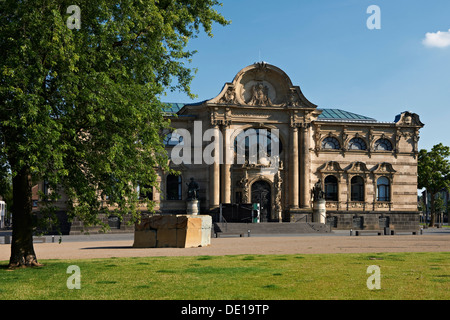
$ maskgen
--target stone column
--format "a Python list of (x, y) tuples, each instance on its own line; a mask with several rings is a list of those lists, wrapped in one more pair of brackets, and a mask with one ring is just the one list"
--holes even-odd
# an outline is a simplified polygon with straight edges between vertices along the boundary
[(231, 156), (232, 156), (231, 152), (230, 139), (229, 135), (227, 132), (228, 125), (224, 125), (222, 128), (222, 136), (224, 140), (223, 147), (223, 164), (221, 164), (222, 168), (222, 188), (221, 192), (222, 196), (222, 203), (231, 203)]
[(289, 167), (290, 175), (291, 186), (290, 201), (290, 207), (295, 209), (299, 207), (299, 164), (298, 141), (298, 128), (294, 125), (291, 130), (291, 150), (290, 169)]
[[(220, 156), (219, 158), (220, 146), (219, 139), (214, 139), (214, 147), (215, 159), (214, 163), (210, 167), (210, 208), (218, 208), (220, 204), (220, 166), (219, 162)], [(218, 130), (218, 126), (216, 124), (213, 128)]]
[(300, 168), (301, 168), (300, 174), (301, 182), (301, 189), (300, 200), (301, 208), (310, 208), (310, 165), (309, 146), (310, 148), (309, 139), (309, 124), (303, 124), (301, 131), (301, 164)]
[(352, 193), (351, 186), (351, 181), (353, 177), (353, 175), (348, 174), (347, 177), (347, 206), (346, 206), (348, 211), (350, 205), (351, 199), (351, 191)]

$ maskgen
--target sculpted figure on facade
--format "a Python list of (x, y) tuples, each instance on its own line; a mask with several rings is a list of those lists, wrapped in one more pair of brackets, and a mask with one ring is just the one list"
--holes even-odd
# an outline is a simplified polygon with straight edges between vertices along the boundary
[(243, 203), (248, 203), (249, 201), (248, 195), (249, 193), (249, 188), (248, 183), (249, 181), (247, 171), (245, 171), (245, 175), (239, 182), (240, 187), (241, 185), (242, 191), (242, 199)]
[(283, 181), (281, 177), (281, 173), (279, 170), (275, 175), (274, 179), (275, 197), (274, 209), (275, 213), (275, 217), (277, 217), (281, 222), (282, 218), (282, 183)]
[(248, 104), (254, 106), (272, 106), (272, 104), (271, 100), (268, 95), (269, 91), (268, 87), (266, 86), (261, 82), (258, 83), (252, 87), (252, 95), (250, 100)]
[(236, 99), (236, 95), (234, 87), (229, 87), (219, 102), (221, 103), (230, 104), (235, 104), (237, 103)]

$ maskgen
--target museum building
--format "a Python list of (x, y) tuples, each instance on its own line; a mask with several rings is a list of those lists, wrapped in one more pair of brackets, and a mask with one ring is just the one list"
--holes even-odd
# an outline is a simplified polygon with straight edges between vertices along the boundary
[[(155, 201), (155, 212), (163, 214), (187, 214), (191, 181), (195, 181), (199, 213), (212, 215), (214, 221), (225, 220), (229, 222), (254, 222), (251, 209), (255, 204), (259, 205), (259, 222), (316, 222), (313, 213), (313, 186), (321, 185), (326, 211), (324, 221), (334, 229), (366, 229), (378, 230), (384, 227), (399, 230), (418, 229), (419, 215), (417, 204), (417, 166), (419, 131), (423, 126), (417, 114), (407, 111), (394, 116), (394, 122), (380, 122), (372, 118), (339, 109), (321, 108), (309, 101), (283, 70), (261, 61), (242, 69), (231, 82), (225, 84), (217, 97), (201, 102), (188, 104), (168, 103), (167, 115), (173, 129), (163, 133), (165, 146), (169, 156), (170, 167), (180, 173), (176, 176), (158, 168), (158, 187), (140, 196)], [(75, 234), (83, 229), (81, 221), (67, 221), (63, 199), (56, 204), (62, 216), (63, 233)], [(39, 212), (39, 191), (46, 193), (48, 188), (44, 181), (33, 187), (33, 212)], [(132, 230), (134, 226), (126, 226), (116, 216), (103, 217), (112, 229)], [(141, 211), (147, 212), (143, 200)], [(208, 156), (213, 155), (213, 162)]]
[[(259, 203), (261, 222), (312, 222), (312, 188), (318, 181), (321, 185), (326, 203), (326, 222), (336, 229), (379, 229), (387, 226), (398, 230), (417, 228), (419, 217), (417, 207), (417, 164), (419, 131), (423, 126), (418, 115), (407, 111), (393, 116), (394, 122), (380, 122), (372, 118), (339, 109), (321, 108), (309, 101), (303, 94), (299, 86), (293, 85), (287, 74), (277, 67), (260, 61), (238, 72), (233, 81), (225, 84), (217, 97), (197, 103), (188, 104), (170, 103), (167, 113), (174, 131), (165, 132), (165, 141), (171, 168), (179, 171), (181, 175), (172, 175), (159, 170), (160, 192), (155, 188), (151, 196), (156, 203), (156, 211), (163, 213), (185, 213), (189, 182), (193, 177), (198, 185), (199, 212), (203, 214), (214, 214), (230, 210), (234, 211), (233, 221), (243, 221), (249, 217), (238, 213), (247, 204)], [(192, 161), (175, 161), (171, 156), (179, 145), (191, 148), (190, 156)], [(257, 142), (258, 150), (265, 150), (268, 157), (260, 157), (255, 161), (249, 161), (249, 140)], [(195, 156), (209, 154), (212, 149), (214, 157), (219, 150), (221, 161), (195, 161)], [(220, 132), (220, 139), (202, 136), (206, 131), (211, 129), (215, 132)], [(240, 149), (244, 156), (244, 161), (238, 161)], [(201, 141), (193, 143), (199, 134)], [(192, 135), (187, 140), (185, 133)]]

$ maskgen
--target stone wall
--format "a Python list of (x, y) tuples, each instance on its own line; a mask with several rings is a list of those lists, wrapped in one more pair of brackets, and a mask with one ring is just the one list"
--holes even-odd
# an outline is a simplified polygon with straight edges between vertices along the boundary
[(387, 227), (398, 231), (403, 230), (419, 230), (419, 216), (418, 212), (350, 212), (335, 213), (327, 212), (327, 223), (332, 224), (333, 229), (342, 230), (378, 230)]

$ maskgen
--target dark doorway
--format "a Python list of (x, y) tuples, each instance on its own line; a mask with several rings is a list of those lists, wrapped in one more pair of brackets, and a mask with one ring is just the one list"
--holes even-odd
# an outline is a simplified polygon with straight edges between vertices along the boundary
[(265, 181), (260, 180), (253, 183), (251, 190), (251, 203), (260, 203), (260, 222), (266, 222), (270, 220), (271, 206), (271, 187), (269, 183)]

